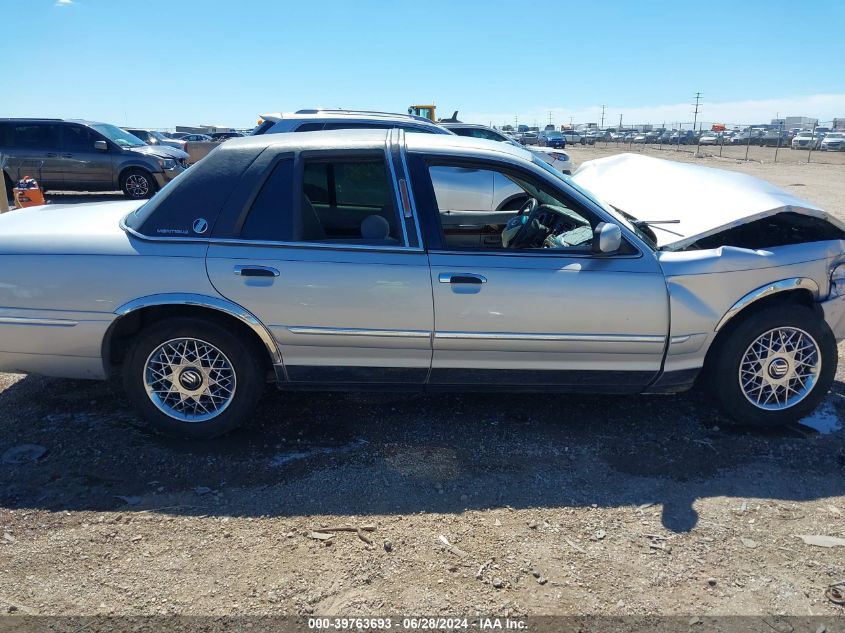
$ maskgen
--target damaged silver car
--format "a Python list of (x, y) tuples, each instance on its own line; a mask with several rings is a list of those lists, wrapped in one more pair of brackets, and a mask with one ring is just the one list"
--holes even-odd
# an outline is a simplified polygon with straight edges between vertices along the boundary
[(156, 430), (185, 437), (212, 437), (248, 421), (268, 380), (284, 390), (404, 389), (408, 390), (671, 393), (705, 380), (727, 415), (746, 424), (778, 425), (807, 415), (824, 397), (837, 371), (837, 340), (845, 337), (845, 226), (812, 205), (749, 176), (629, 155), (586, 162), (571, 179), (526, 151), (506, 144), (449, 135), (407, 134), (401, 130), (348, 130), (232, 139), (147, 201), (28, 208), (0, 216), (0, 369), (77, 378), (122, 377), (127, 396)]

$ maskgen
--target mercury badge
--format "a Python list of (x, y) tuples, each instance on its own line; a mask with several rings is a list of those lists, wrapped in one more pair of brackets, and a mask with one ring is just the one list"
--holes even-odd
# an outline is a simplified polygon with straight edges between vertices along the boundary
[(208, 221), (204, 218), (197, 218), (193, 223), (192, 227), (194, 232), (198, 234), (202, 234), (206, 232), (208, 228)]

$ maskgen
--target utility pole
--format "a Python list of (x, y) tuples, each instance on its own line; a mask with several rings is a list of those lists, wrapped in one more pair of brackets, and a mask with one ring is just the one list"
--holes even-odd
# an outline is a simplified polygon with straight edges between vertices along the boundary
[(600, 129), (603, 129), (604, 127), (605, 110), (606, 106), (604, 105), (602, 105), (601, 122)]
[(622, 129), (622, 120), (623, 116), (620, 112), (619, 119), (619, 131), (623, 130)]
[(694, 114), (694, 118), (693, 131), (695, 131), (697, 122), (697, 117), (699, 113), (699, 110), (701, 94), (700, 92), (696, 92), (695, 97), (695, 104), (690, 104), (695, 106)]
[(551, 126), (552, 122), (552, 113), (550, 110), (549, 115), (549, 123)]

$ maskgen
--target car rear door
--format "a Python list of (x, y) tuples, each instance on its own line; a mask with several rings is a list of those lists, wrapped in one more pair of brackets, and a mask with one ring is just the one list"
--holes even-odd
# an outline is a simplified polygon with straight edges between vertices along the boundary
[(316, 150), (273, 155), (269, 149), (244, 174), (244, 190), (234, 196), (234, 204), (243, 206), (229, 229), (219, 222), (207, 256), (208, 277), (222, 295), (250, 310), (271, 330), (284, 358), (283, 382), (328, 386), (368, 384), (423, 385), (430, 369), (433, 315), (429, 266), (411, 210), (401, 204), (396, 174), (396, 157), (382, 147), (368, 150)]
[(61, 189), (63, 185), (62, 167), (60, 153), (60, 141), (59, 122), (19, 121), (12, 124), (11, 131), (10, 171), (13, 180), (29, 176), (35, 178), (44, 189)]
[[(654, 255), (626, 240), (617, 255), (596, 255), (589, 249), (594, 227), (604, 219), (590, 200), (553, 187), (533, 173), (514, 169), (514, 165), (493, 161), (468, 163), (455, 158), (409, 154), (416, 207), (425, 226), (430, 259), (435, 313), (434, 349), (430, 385), (448, 386), (543, 388), (629, 392), (641, 390), (659, 375), (667, 342), (669, 312), (666, 285)], [(451, 183), (454, 189), (468, 167), (530, 182), (545, 188), (572, 219), (572, 247), (511, 249), (502, 247), (501, 211), (494, 211), (488, 219), (474, 217), (475, 209), (469, 209), (461, 222), (442, 201), (453, 197), (449, 191), (438, 188), (442, 175), (432, 179), (432, 172), (455, 169)], [(476, 172), (466, 182), (467, 187), (481, 181)]]

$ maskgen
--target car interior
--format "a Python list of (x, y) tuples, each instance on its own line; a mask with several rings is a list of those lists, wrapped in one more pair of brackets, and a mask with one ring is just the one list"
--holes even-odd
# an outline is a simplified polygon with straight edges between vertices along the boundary
[[(459, 249), (476, 248), (493, 249), (564, 249), (587, 251), (591, 248), (595, 220), (591, 221), (568, 204), (532, 183), (513, 176), (489, 170), (433, 165), (430, 169), (439, 211), (444, 247)], [(478, 195), (456, 195), (456, 190), (464, 193), (469, 190)]]
[(396, 210), (384, 161), (354, 159), (356, 160), (308, 161), (304, 169), (303, 190), (299, 240), (313, 242), (340, 243), (395, 246), (401, 242)]

